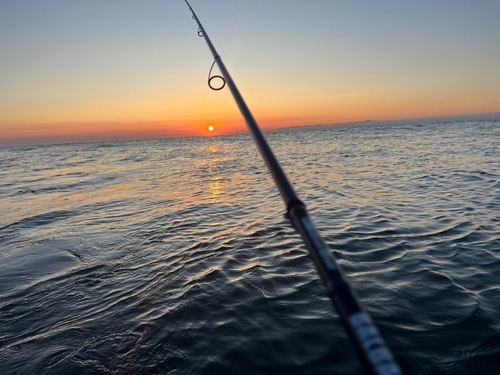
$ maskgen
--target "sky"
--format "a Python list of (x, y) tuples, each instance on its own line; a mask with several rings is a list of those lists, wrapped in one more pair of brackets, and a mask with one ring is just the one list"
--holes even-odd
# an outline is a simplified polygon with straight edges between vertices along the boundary
[[(500, 112), (500, 1), (431, 0), (409, 1), (337, 0), (191, 0), (191, 4), (215, 45), (262, 129), (302, 125), (328, 124), (370, 120), (385, 120)], [(210, 124), (215, 128), (213, 134), (245, 133), (246, 127), (228, 89), (213, 91), (207, 87), (207, 77), (213, 59), (203, 39), (197, 36), (197, 26), (183, 0), (21, 0), (0, 0), (0, 146), (207, 135)]]

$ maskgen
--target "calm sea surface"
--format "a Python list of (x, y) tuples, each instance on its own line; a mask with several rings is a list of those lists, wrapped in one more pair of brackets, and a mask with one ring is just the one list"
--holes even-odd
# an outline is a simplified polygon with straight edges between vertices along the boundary
[[(284, 218), (284, 206), (249, 136), (232, 136), (0, 148), (0, 374), (356, 374), (362, 372), (356, 356), (299, 237)], [(500, 121), (480, 121), (268, 134), (268, 138), (280, 161), (396, 358), (406, 374), (500, 374)]]

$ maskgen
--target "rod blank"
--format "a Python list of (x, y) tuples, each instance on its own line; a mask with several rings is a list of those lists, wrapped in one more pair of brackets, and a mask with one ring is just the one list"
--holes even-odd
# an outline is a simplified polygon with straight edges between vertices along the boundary
[(268, 169), (278, 188), (287, 208), (287, 213), (303, 240), (339, 315), (367, 374), (388, 375), (400, 375), (401, 371), (368, 314), (362, 308), (344, 274), (329, 250), (310, 218), (303, 203), (298, 197), (277, 160), (223, 62), (194, 11), (187, 0), (184, 0), (192, 13), (192, 17), (197, 23), (199, 28), (198, 35), (203, 36), (223, 76), (244, 119), (260, 153), (263, 158)]

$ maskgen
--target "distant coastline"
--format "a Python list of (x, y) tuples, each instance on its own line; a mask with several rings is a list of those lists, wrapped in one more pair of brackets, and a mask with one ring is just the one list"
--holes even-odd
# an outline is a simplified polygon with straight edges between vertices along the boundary
[(407, 119), (387, 120), (379, 121), (369, 120), (353, 122), (326, 124), (303, 125), (275, 128), (268, 128), (263, 131), (267, 133), (286, 132), (293, 131), (314, 130), (318, 130), (336, 128), (349, 128), (394, 125), (403, 125), (424, 124), (440, 122), (461, 121), (495, 120), (500, 119), (500, 112), (493, 112), (491, 113), (471, 114), (463, 115), (415, 118)]
[[(400, 125), (409, 125), (424, 124), (440, 122), (463, 121), (500, 120), (500, 112), (493, 112), (489, 113), (473, 114), (462, 115), (433, 117), (406, 119), (387, 120), (381, 121), (369, 120), (353, 122), (307, 125), (302, 125), (274, 128), (262, 128), (263, 132), (268, 133), (289, 132), (309, 130), (322, 130), (338, 128), (355, 128), (379, 126)], [(120, 141), (146, 139), (179, 138), (192, 137), (178, 134), (167, 136), (149, 136), (125, 137), (117, 135), (113, 136), (108, 135), (104, 136), (93, 135), (71, 135), (63, 134), (61, 135), (48, 135), (28, 136), (3, 139), (0, 136), (0, 147), (11, 147), (40, 145), (94, 142)], [(241, 131), (227, 134), (247, 134), (246, 129)]]

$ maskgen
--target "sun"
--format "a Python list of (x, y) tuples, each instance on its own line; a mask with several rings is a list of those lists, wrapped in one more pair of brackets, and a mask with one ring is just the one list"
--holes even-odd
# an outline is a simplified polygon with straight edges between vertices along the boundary
[(214, 129), (214, 126), (210, 125), (209, 127), (208, 125), (208, 129), (211, 133)]

